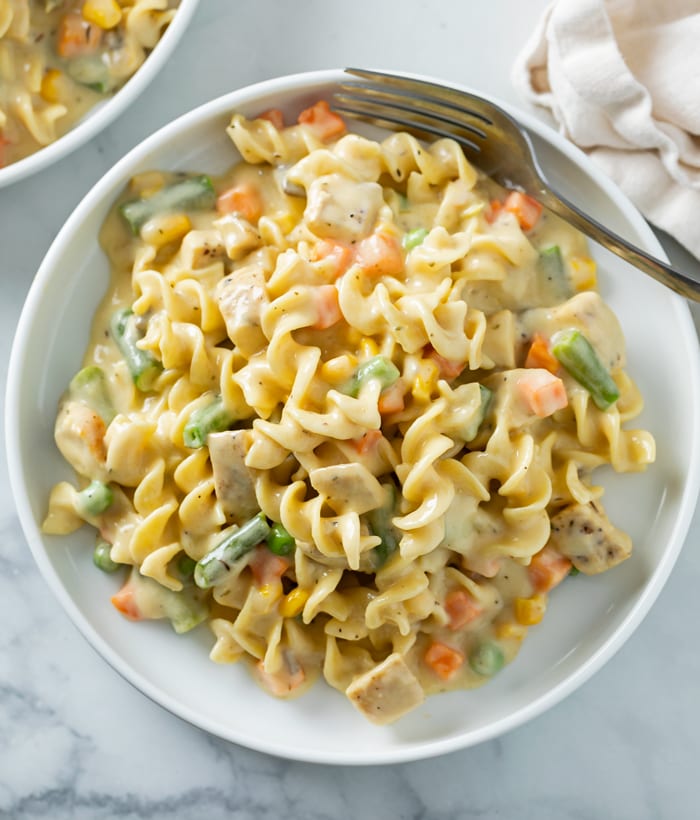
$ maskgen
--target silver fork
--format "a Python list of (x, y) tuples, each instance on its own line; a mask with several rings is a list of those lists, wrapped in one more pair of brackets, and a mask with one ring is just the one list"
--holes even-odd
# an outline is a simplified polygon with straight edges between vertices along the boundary
[(539, 164), (529, 135), (513, 118), (497, 105), (467, 92), (392, 74), (356, 68), (347, 68), (346, 72), (360, 80), (348, 80), (334, 96), (333, 108), (340, 113), (394, 130), (407, 130), (419, 136), (450, 137), (461, 144), (467, 158), (498, 183), (510, 188), (516, 187), (537, 199), (546, 207), (569, 222), (592, 239), (679, 294), (695, 301), (700, 301), (700, 282), (638, 248), (585, 213), (552, 188)]

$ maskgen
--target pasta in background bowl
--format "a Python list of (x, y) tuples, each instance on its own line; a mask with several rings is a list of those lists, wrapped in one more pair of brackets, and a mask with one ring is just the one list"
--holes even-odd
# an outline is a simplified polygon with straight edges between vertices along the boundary
[[(290, 122), (318, 99), (328, 99), (342, 74), (326, 72), (276, 80), (228, 95), (178, 120), (131, 153), (97, 185), (71, 217), (48, 254), (26, 303), (13, 352), (8, 385), (7, 438), (9, 459), (21, 520), (38, 564), (73, 619), (106, 659), (138, 687), (175, 713), (216, 734), (248, 746), (292, 758), (342, 763), (390, 762), (430, 756), (484, 740), (518, 724), (564, 697), (609, 658), (642, 619), (669, 573), (687, 530), (698, 489), (698, 431), (692, 410), (698, 398), (698, 354), (694, 330), (683, 301), (606, 254), (598, 253), (601, 293), (618, 316), (627, 340), (628, 367), (647, 402), (634, 426), (651, 430), (658, 444), (657, 462), (648, 472), (619, 476), (596, 471), (595, 478), (605, 486), (605, 506), (615, 524), (630, 534), (635, 545), (632, 557), (610, 573), (568, 581), (552, 593), (545, 619), (531, 630), (517, 658), (482, 688), (433, 696), (395, 723), (380, 728), (363, 722), (352, 706), (327, 687), (317, 685), (296, 700), (274, 701), (253, 683), (241, 665), (215, 666), (207, 659), (213, 639), (203, 626), (182, 638), (160, 623), (129, 624), (106, 603), (120, 585), (91, 567), (94, 537), (83, 528), (68, 536), (46, 536), (39, 532), (51, 486), (72, 476), (53, 444), (53, 421), (60, 396), (82, 363), (90, 334), (90, 321), (109, 283), (109, 263), (93, 242), (112, 206), (130, 179), (153, 169), (224, 176), (236, 158), (225, 131), (234, 112), (250, 118), (270, 108), (280, 108)], [(652, 234), (638, 215), (573, 149), (538, 123), (518, 113), (518, 118), (533, 131), (544, 166), (563, 190), (574, 190), (581, 204), (638, 241), (658, 251)], [(680, 385), (664, 365), (673, 357), (688, 376)], [(488, 652), (475, 660), (478, 674), (495, 659)], [(471, 568), (477, 582), (492, 573), (489, 567)], [(38, 446), (46, 459), (41, 472), (33, 467)], [(378, 132), (353, 126), (351, 130), (377, 137)], [(168, 191), (182, 176), (164, 179)], [(443, 634), (451, 637), (443, 607)], [(41, 341), (33, 335), (37, 327), (45, 328)], [(206, 548), (192, 554), (202, 563)], [(245, 135), (250, 120), (238, 119)], [(358, 572), (370, 571), (355, 557)], [(77, 329), (68, 337), (62, 330), (67, 326)], [(52, 350), (51, 359), (44, 361), (44, 349)], [(326, 473), (314, 476), (319, 487)], [(289, 179), (290, 187), (305, 180)]]
[(39, 170), (64, 156), (94, 136), (105, 127), (139, 95), (164, 64), (184, 32), (199, 0), (137, 0), (119, 3), (115, 0), (0, 0), (0, 188)]

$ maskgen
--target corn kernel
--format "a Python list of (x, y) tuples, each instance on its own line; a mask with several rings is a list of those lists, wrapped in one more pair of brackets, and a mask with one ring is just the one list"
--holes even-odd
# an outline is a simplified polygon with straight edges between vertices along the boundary
[(158, 248), (182, 238), (191, 228), (191, 222), (185, 214), (164, 214), (153, 217), (144, 224), (140, 232), (140, 236), (145, 242)]
[(413, 380), (412, 385), (412, 393), (415, 399), (419, 401), (429, 401), (433, 392), (436, 388), (439, 375), (439, 368), (436, 362), (431, 359), (421, 359), (418, 369), (418, 373)]
[(595, 288), (597, 283), (596, 268), (596, 263), (592, 258), (585, 256), (583, 257), (573, 257), (570, 262), (574, 287), (576, 291), (580, 291)]
[(57, 69), (48, 69), (44, 74), (41, 81), (40, 92), (43, 99), (50, 103), (56, 103), (60, 101), (61, 95), (60, 83), (62, 78), (62, 72)]
[(340, 384), (351, 378), (357, 365), (357, 358), (351, 355), (341, 355), (324, 362), (320, 370), (321, 377), (327, 382), (331, 384)]
[(296, 587), (289, 592), (280, 604), (279, 609), (280, 614), (284, 617), (289, 618), (295, 617), (301, 613), (309, 597), (309, 592), (298, 587)]
[(164, 187), (166, 180), (164, 174), (159, 171), (148, 171), (137, 174), (131, 178), (129, 185), (130, 191), (142, 198), (148, 198)]
[(122, 10), (116, 0), (85, 0), (82, 9), (82, 16), (87, 22), (92, 23), (104, 30), (108, 30), (117, 26), (122, 18)]
[(545, 595), (536, 595), (530, 598), (516, 598), (514, 601), (514, 609), (515, 617), (518, 623), (525, 626), (531, 626), (540, 623), (546, 611), (547, 599)]
[(527, 634), (527, 627), (521, 624), (512, 622), (505, 622), (496, 625), (496, 637), (501, 640), (506, 640), (511, 639), (521, 641), (524, 639)]
[(379, 353), (379, 348), (376, 342), (370, 337), (365, 336), (360, 340), (359, 347), (359, 354), (361, 359), (368, 359), (378, 355)]

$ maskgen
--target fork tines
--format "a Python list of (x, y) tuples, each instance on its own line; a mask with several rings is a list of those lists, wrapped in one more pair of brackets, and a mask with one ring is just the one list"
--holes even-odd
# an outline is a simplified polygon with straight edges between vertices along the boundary
[(480, 142), (487, 138), (486, 130), (491, 122), (484, 114), (456, 103), (450, 96), (450, 90), (431, 83), (360, 69), (345, 69), (348, 73), (361, 77), (362, 81), (351, 81), (341, 84), (341, 91), (335, 93), (333, 107), (339, 113), (395, 130), (400, 129), (454, 139), (473, 152), (481, 152)]

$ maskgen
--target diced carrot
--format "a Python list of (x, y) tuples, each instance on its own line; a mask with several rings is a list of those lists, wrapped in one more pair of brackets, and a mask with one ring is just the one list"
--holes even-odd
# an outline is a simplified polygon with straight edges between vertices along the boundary
[(483, 607), (466, 589), (458, 588), (449, 593), (445, 599), (444, 606), (449, 618), (449, 628), (456, 631), (477, 618), (483, 613)]
[(345, 244), (337, 241), (327, 239), (323, 239), (316, 243), (311, 252), (311, 261), (329, 260), (331, 270), (328, 272), (336, 279), (346, 272), (352, 263), (354, 255), (352, 249)]
[(405, 407), (405, 396), (407, 389), (405, 382), (401, 379), (399, 379), (381, 392), (378, 401), (378, 409), (381, 415), (385, 415), (402, 411)]
[(320, 140), (325, 141), (338, 137), (346, 131), (346, 126), (344, 120), (337, 114), (331, 110), (327, 101), (320, 99), (317, 103), (301, 112), (298, 117), (298, 123), (310, 126)]
[(356, 261), (368, 274), (376, 276), (400, 274), (404, 269), (404, 255), (399, 242), (396, 237), (385, 232), (379, 231), (361, 240), (357, 247)]
[(318, 330), (330, 328), (343, 318), (339, 303), (338, 290), (336, 286), (331, 284), (318, 286), (314, 291), (314, 298), (317, 314), (317, 318), (312, 327)]
[(284, 127), (284, 115), (280, 109), (272, 108), (260, 113), (257, 118), (266, 120), (273, 124), (277, 130), (282, 130)]
[(253, 224), (257, 223), (262, 213), (263, 207), (261, 197), (257, 188), (249, 183), (240, 183), (224, 191), (218, 196), (216, 204), (217, 211), (222, 214), (229, 213), (237, 213)]
[(503, 204), (505, 210), (515, 215), (523, 231), (530, 231), (537, 223), (542, 213), (543, 207), (537, 200), (519, 191), (511, 191), (506, 198)]
[(351, 442), (359, 454), (363, 455), (368, 453), (372, 450), (376, 448), (379, 442), (382, 438), (382, 432), (379, 430), (369, 430), (359, 438), (351, 440)]
[(134, 621), (142, 620), (143, 616), (137, 604), (135, 597), (135, 588), (133, 584), (128, 581), (116, 594), (111, 597), (111, 602), (115, 608), (127, 618)]
[(537, 368), (544, 369), (554, 374), (559, 370), (559, 363), (555, 356), (550, 352), (548, 340), (543, 336), (537, 332), (533, 335), (531, 344), (526, 357), (525, 364), (525, 368)]
[(296, 663), (290, 669), (290, 665), (285, 664), (282, 669), (275, 673), (270, 673), (265, 671), (262, 659), (255, 665), (256, 673), (261, 685), (269, 692), (277, 697), (281, 697), (287, 695), (304, 683), (305, 679), (304, 669), (300, 664)]
[(546, 370), (540, 368), (529, 370), (517, 380), (517, 389), (531, 412), (541, 418), (549, 416), (559, 409), (565, 408), (568, 404), (568, 399), (563, 381)]
[(56, 49), (59, 56), (70, 59), (94, 53), (99, 47), (101, 43), (103, 32), (99, 26), (92, 24), (83, 18), (79, 11), (66, 13), (61, 19), (58, 28)]
[(533, 587), (536, 592), (547, 592), (559, 584), (570, 572), (572, 565), (571, 561), (562, 555), (550, 545), (545, 545), (545, 547), (533, 556), (528, 567), (528, 574)]
[(432, 359), (438, 365), (440, 378), (450, 381), (459, 376), (466, 366), (466, 362), (462, 361), (450, 360), (444, 357), (432, 348), (429, 344), (424, 350), (423, 357)]
[(261, 587), (277, 582), (289, 568), (291, 564), (288, 558), (277, 555), (269, 550), (266, 545), (260, 545), (256, 549), (252, 559), (249, 565), (253, 574), (256, 586)]
[(496, 220), (503, 209), (503, 203), (499, 200), (494, 199), (490, 203), (485, 213), (485, 217), (487, 222), (491, 224), (496, 221)]
[(441, 678), (446, 681), (452, 679), (464, 662), (464, 655), (459, 651), (439, 641), (433, 641), (424, 656), (425, 663)]

